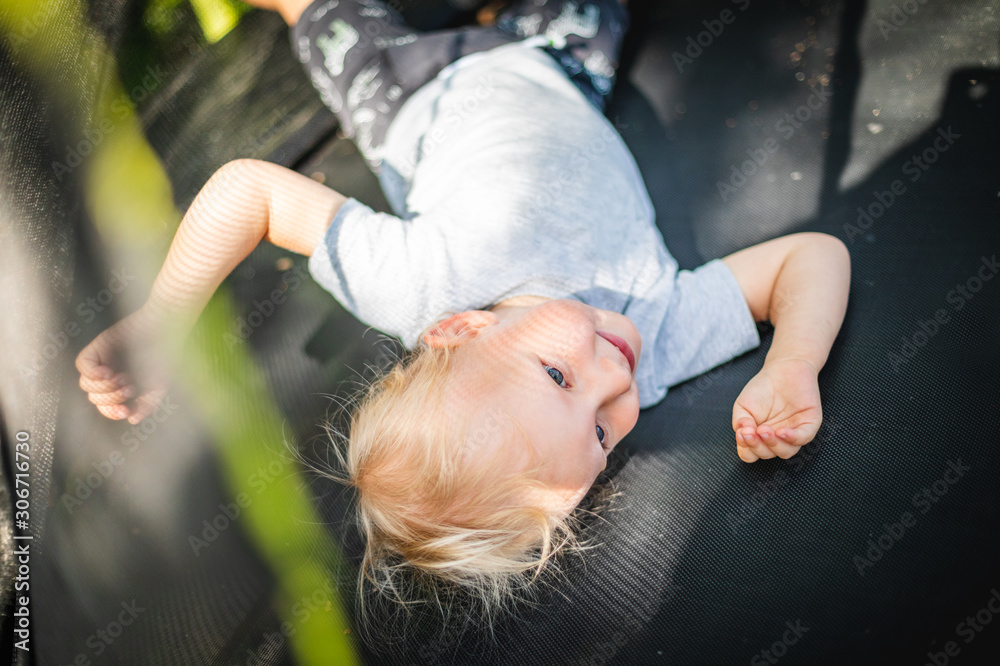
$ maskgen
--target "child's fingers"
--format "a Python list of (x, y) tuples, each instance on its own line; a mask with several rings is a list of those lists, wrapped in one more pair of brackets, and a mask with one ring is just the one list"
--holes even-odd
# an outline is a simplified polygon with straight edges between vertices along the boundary
[(759, 459), (744, 443), (741, 436), (737, 433), (737, 455), (743, 462), (752, 463)]
[(124, 373), (121, 373), (109, 379), (94, 379), (81, 374), (79, 384), (81, 389), (88, 393), (109, 393), (118, 390), (126, 385), (127, 381), (127, 377)]
[(115, 375), (114, 371), (110, 368), (103, 365), (97, 347), (92, 344), (84, 348), (77, 357), (75, 365), (81, 375), (95, 380), (110, 379)]
[(753, 452), (759, 459), (771, 459), (776, 455), (764, 442), (757, 434), (755, 429), (751, 427), (744, 427), (738, 431), (749, 450)]
[(129, 422), (133, 424), (137, 424), (154, 413), (159, 408), (162, 401), (166, 394), (166, 390), (155, 390), (142, 395), (135, 401), (134, 409), (132, 413), (128, 418)]
[(777, 435), (782, 441), (795, 446), (800, 447), (813, 440), (818, 429), (818, 425), (812, 424), (801, 424), (793, 428), (789, 427), (778, 428)]
[(737, 404), (738, 405), (734, 405), (732, 424), (734, 431), (738, 432), (743, 429), (748, 428), (756, 428), (757, 424), (756, 420), (743, 408)]
[(120, 404), (134, 396), (135, 392), (131, 386), (127, 386), (114, 391), (105, 393), (88, 393), (88, 398), (94, 405), (109, 405)]
[(733, 410), (740, 415), (734, 415), (734, 421), (733, 425), (735, 432), (737, 443), (737, 453), (739, 457), (743, 462), (752, 463), (760, 458), (751, 450), (750, 445), (744, 438), (743, 433), (745, 429), (748, 432), (753, 429), (756, 425), (752, 418), (746, 415), (746, 412), (741, 409), (737, 408)]
[(789, 443), (778, 436), (773, 428), (769, 426), (759, 426), (757, 433), (764, 444), (779, 457), (783, 459), (787, 459), (792, 457), (798, 452), (799, 447)]
[(97, 408), (102, 415), (112, 420), (122, 420), (127, 418), (130, 412), (127, 406), (120, 404), (115, 405), (98, 405)]
[(790, 444), (794, 444), (799, 440), (799, 436), (794, 428), (786, 427), (777, 429), (776, 434), (781, 440)]

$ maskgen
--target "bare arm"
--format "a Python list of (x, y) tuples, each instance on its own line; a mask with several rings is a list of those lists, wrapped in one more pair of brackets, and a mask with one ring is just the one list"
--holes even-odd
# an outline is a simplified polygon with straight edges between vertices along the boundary
[(804, 444), (812, 440), (823, 418), (816, 377), (824, 365), (845, 316), (850, 284), (850, 256), (844, 244), (833, 236), (812, 232), (803, 232), (774, 239), (737, 252), (722, 259), (735, 275), (755, 321), (769, 320), (774, 326), (774, 337), (761, 372), (746, 387), (734, 406), (733, 422), (740, 457), (748, 462), (761, 458), (790, 457)]
[[(161, 359), (153, 358), (151, 339), (168, 331), (174, 341), (184, 338), (224, 278), (264, 239), (291, 251), (308, 256), (320, 242), (328, 226), (347, 198), (331, 189), (289, 169), (263, 161), (244, 159), (227, 163), (209, 179), (183, 217), (162, 268), (155, 281), (145, 306), (100, 334), (77, 357), (76, 366), (81, 374), (80, 385), (102, 414), (115, 420), (127, 418), (135, 424), (153, 412), (166, 392), (168, 383)], [(141, 381), (120, 371), (126, 354), (132, 356), (132, 366), (145, 376)], [(134, 404), (126, 404), (134, 396)]]
[(222, 281), (264, 239), (298, 254), (309, 255), (321, 240), (331, 221), (347, 198), (301, 174), (275, 164), (257, 160), (243, 159), (227, 163), (213, 175), (199, 193), (182, 220), (163, 266), (154, 284), (147, 306), (157, 314), (166, 313), (194, 322)]
[(850, 258), (846, 247), (837, 237), (815, 232), (802, 232), (781, 237), (738, 251), (722, 259), (736, 276), (755, 321), (770, 321), (775, 329), (774, 338), (766, 361), (795, 358), (809, 361), (818, 372), (823, 366), (845, 315), (850, 283)]

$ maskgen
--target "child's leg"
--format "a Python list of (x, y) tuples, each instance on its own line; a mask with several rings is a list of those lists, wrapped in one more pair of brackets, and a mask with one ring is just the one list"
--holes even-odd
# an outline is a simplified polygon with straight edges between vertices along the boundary
[(629, 26), (629, 14), (622, 0), (519, 0), (497, 15), (496, 26), (499, 31), (523, 39), (542, 33), (557, 43), (544, 49), (560, 63), (570, 78), (602, 113), (612, 91), (623, 38)]
[[(337, 116), (344, 134), (354, 140), (370, 167), (377, 173), (381, 167), (382, 142), (391, 120), (408, 97), (445, 67), (459, 57), (514, 41), (513, 37), (499, 33), (493, 26), (422, 32), (407, 26), (399, 14), (380, 0), (315, 0), (302, 11), (291, 31), (293, 48), (325, 103)], [(463, 37), (471, 30), (483, 33), (472, 44)]]
[(377, 171), (381, 163), (381, 144), (390, 119), (403, 96), (403, 84), (384, 57), (385, 48), (392, 44), (417, 40), (418, 32), (406, 25), (399, 14), (379, 0), (314, 0), (301, 14), (291, 31), (293, 49), (325, 103), (337, 117), (344, 135), (353, 139), (370, 166)]
[(563, 68), (569, 77), (602, 113), (612, 91), (622, 42), (629, 25), (629, 14), (622, 0), (502, 0), (503, 7), (495, 16), (496, 25), (476, 26), (425, 33), (411, 44), (401, 44), (387, 48), (387, 55), (400, 73), (419, 63), (422, 69), (409, 78), (425, 82), (450, 63), (463, 56), (541, 34), (550, 38), (557, 44), (544, 48)]
[[(374, 172), (381, 170), (382, 143), (390, 122), (408, 97), (458, 58), (542, 33), (566, 42), (561, 48), (547, 48), (598, 109), (602, 109), (611, 90), (621, 40), (628, 23), (627, 11), (615, 0), (594, 0), (584, 3), (581, 11), (574, 0), (519, 0), (499, 15), (497, 26), (475, 26), (422, 33), (406, 25), (398, 13), (379, 0), (314, 0), (300, 15), (291, 30), (292, 46), (324, 101), (337, 116), (345, 135), (352, 138)], [(264, 0), (292, 3), (298, 0)]]

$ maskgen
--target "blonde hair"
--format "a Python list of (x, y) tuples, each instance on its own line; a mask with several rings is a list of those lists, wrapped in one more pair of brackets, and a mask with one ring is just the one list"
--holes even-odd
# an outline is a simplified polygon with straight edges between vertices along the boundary
[[(357, 582), (361, 629), (365, 636), (370, 625), (366, 604), (366, 584), (372, 588), (374, 599), (408, 611), (411, 604), (430, 603), (448, 619), (460, 607), (459, 618), (492, 628), (499, 615), (520, 601), (529, 601), (544, 573), (558, 573), (557, 556), (590, 549), (575, 534), (584, 525), (584, 516), (596, 516), (613, 494), (609, 478), (595, 485), (570, 515), (532, 503), (527, 498), (540, 496), (546, 487), (534, 477), (542, 463), (523, 428), (511, 419), (512, 428), (490, 428), (490, 434), (504, 437), (512, 430), (521, 434), (481, 457), (469, 455), (480, 443), (483, 427), (472, 428), (467, 416), (447, 413), (447, 381), (463, 346), (438, 348), (422, 344), (371, 382), (350, 401), (357, 404), (349, 418), (349, 437), (345, 437), (334, 427), (327, 427), (341, 471), (323, 470), (324, 475), (356, 490), (357, 524), (365, 544)], [(524, 469), (511, 469), (517, 453), (525, 453), (529, 463)]]

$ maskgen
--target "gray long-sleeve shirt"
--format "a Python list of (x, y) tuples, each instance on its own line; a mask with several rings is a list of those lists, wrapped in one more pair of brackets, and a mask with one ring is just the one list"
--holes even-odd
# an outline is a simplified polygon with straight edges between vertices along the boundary
[(573, 299), (630, 316), (643, 337), (643, 351), (636, 374), (641, 408), (660, 402), (670, 387), (760, 345), (756, 325), (734, 276), (719, 258), (693, 270), (679, 270), (654, 223), (654, 211), (634, 159), (612, 125), (592, 106), (547, 53), (524, 43), (514, 43), (460, 59), (415, 93), (400, 110), (388, 130), (380, 182), (396, 215), (380, 214), (351, 197), (341, 208), (309, 261), (310, 274), (359, 319), (415, 348), (420, 332), (447, 312), (483, 309), (505, 299), (524, 294)]

